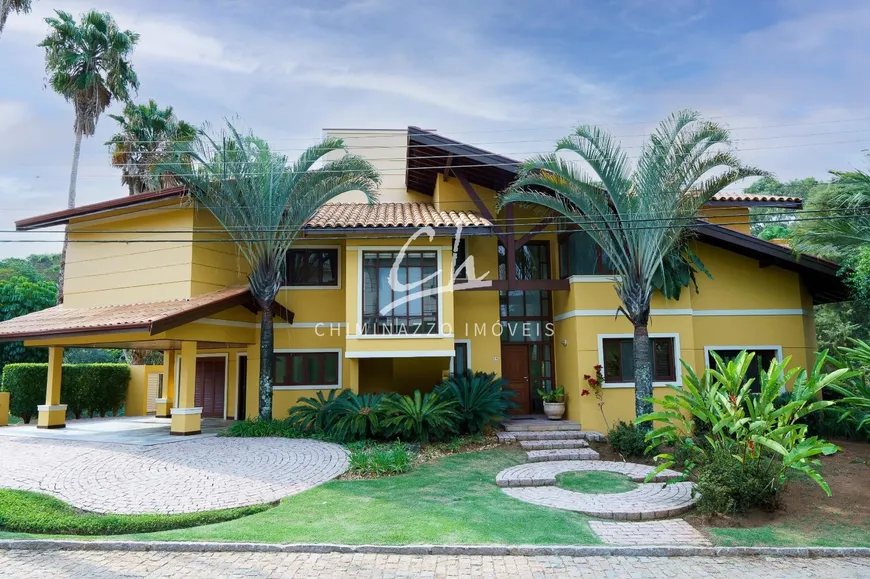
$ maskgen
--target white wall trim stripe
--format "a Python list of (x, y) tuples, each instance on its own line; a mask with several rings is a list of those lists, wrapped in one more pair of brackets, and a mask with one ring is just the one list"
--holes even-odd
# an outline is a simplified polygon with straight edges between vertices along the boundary
[[(800, 315), (810, 315), (807, 311), (800, 309), (785, 309), (709, 310), (675, 309), (651, 309), (651, 316), (685, 316), (704, 317), (751, 316), (777, 316)], [(617, 311), (613, 309), (598, 309), (596, 310), (574, 310), (553, 316), (553, 320), (557, 322), (576, 317), (617, 317)]]
[(455, 354), (455, 350), (417, 350), (415, 351), (372, 351), (368, 352), (364, 351), (348, 351), (344, 354), (346, 358), (397, 358), (420, 357), (447, 357), (452, 358)]

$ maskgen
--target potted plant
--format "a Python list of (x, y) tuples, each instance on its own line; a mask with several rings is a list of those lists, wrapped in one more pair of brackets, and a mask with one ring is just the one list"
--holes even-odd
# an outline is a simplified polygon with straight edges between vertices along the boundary
[(560, 386), (555, 389), (550, 388), (546, 390), (538, 389), (537, 391), (543, 400), (544, 412), (550, 420), (560, 420), (564, 416), (565, 410), (565, 399), (566, 399), (564, 386)]

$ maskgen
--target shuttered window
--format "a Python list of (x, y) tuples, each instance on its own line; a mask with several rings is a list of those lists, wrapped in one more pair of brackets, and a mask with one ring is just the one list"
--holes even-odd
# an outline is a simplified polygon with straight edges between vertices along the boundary
[(339, 358), (337, 352), (293, 352), (291, 353), (275, 353), (275, 362), (274, 385), (279, 386), (338, 386), (338, 366)]

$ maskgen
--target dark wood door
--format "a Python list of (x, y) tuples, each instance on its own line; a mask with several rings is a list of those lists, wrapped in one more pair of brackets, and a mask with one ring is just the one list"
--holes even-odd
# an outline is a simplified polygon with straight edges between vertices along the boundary
[(244, 420), (246, 417), (246, 393), (247, 371), (247, 356), (240, 356), (238, 359), (238, 374), (236, 398), (237, 400), (237, 411), (235, 417), (236, 420)]
[(516, 393), (513, 400), (517, 407), (510, 412), (513, 414), (529, 414), (531, 410), (531, 395), (529, 377), (529, 358), (527, 345), (513, 345), (503, 344), (501, 349), (502, 359), (502, 375), (508, 382), (507, 388)]
[(226, 370), (225, 358), (198, 358), (196, 365), (195, 396), (195, 405), (202, 408), (202, 417), (224, 418), (224, 395)]

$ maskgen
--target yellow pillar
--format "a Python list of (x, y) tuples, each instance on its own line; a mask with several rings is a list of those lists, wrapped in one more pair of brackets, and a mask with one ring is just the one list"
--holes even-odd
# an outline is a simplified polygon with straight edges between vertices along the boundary
[(10, 392), (0, 392), (0, 426), (8, 426), (9, 413), (10, 407)]
[(67, 405), (60, 403), (62, 376), (63, 347), (49, 347), (49, 354), (46, 393), (46, 405), (38, 405), (38, 415), (37, 428), (53, 429), (65, 427)]
[(160, 398), (156, 399), (156, 416), (162, 418), (169, 418), (175, 397), (174, 394), (176, 366), (176, 353), (173, 349), (164, 351), (163, 376), (163, 391)]
[(176, 387), (176, 393), (178, 401), (177, 407), (171, 409), (172, 420), (170, 434), (175, 435), (193, 435), (201, 433), (201, 418), (202, 408), (195, 407), (196, 358), (197, 350), (197, 342), (182, 342), (181, 353), (180, 380)]

